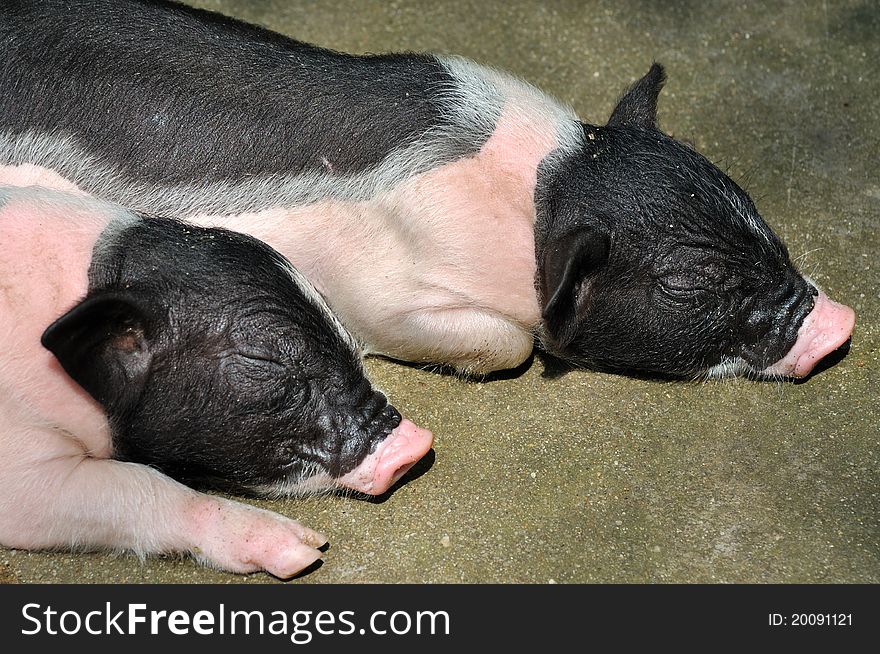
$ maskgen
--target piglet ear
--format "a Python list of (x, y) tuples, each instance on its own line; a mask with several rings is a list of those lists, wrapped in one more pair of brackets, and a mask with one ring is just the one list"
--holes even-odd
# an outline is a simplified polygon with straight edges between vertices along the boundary
[(616, 126), (629, 125), (652, 128), (656, 128), (658, 95), (666, 80), (664, 69), (660, 64), (654, 63), (646, 75), (639, 80), (621, 97), (608, 122), (608, 126)]
[(610, 241), (608, 236), (590, 227), (582, 227), (551, 240), (544, 249), (540, 272), (542, 307), (542, 316), (551, 334), (559, 344), (568, 340), (564, 335), (565, 327), (572, 325), (575, 316), (579, 291), (588, 278), (598, 270), (607, 261), (610, 248)]
[(139, 396), (152, 358), (153, 334), (152, 321), (148, 318), (149, 313), (143, 305), (130, 296), (117, 293), (102, 293), (85, 299), (49, 326), (42, 335), (41, 343), (54, 354), (68, 374), (106, 408), (114, 407), (127, 399)]

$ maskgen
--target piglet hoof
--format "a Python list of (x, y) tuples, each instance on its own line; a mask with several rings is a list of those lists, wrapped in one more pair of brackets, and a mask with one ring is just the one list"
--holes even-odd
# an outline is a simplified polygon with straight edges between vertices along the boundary
[(275, 513), (220, 498), (212, 498), (197, 509), (198, 539), (190, 550), (196, 558), (202, 562), (221, 569), (237, 573), (247, 573), (265, 571), (279, 578), (287, 579), (304, 570), (323, 556), (317, 548), (327, 543), (327, 538), (295, 521)]

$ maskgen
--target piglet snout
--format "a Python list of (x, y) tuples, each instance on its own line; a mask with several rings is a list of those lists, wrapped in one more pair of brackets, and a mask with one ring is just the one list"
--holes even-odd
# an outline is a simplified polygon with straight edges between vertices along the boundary
[(404, 418), (400, 423), (378, 446), (375, 451), (368, 455), (360, 465), (338, 480), (342, 486), (371, 495), (379, 495), (385, 492), (405, 474), (408, 470), (430, 450), (433, 444), (433, 436), (431, 432), (421, 428)]
[(832, 301), (821, 290), (815, 301), (814, 307), (804, 320), (799, 330), (796, 342), (785, 356), (762, 372), (771, 375), (779, 375), (793, 377), (806, 377), (823, 358), (843, 345), (851, 336), (855, 321), (855, 312), (849, 307)]

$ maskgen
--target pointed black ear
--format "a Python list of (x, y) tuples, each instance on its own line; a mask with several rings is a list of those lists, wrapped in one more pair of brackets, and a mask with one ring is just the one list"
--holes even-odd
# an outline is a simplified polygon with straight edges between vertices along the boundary
[(587, 278), (597, 270), (607, 261), (610, 248), (610, 241), (608, 236), (590, 227), (582, 227), (551, 240), (547, 245), (543, 254), (540, 273), (542, 298), (543, 302), (542, 315), (550, 332), (561, 346), (561, 340), (567, 340), (563, 335), (566, 325), (571, 325), (575, 313), (578, 291)]
[(621, 97), (608, 122), (609, 126), (631, 125), (644, 127), (655, 128), (657, 121), (657, 107), (658, 95), (666, 80), (664, 69), (660, 64), (654, 63), (646, 75), (639, 80)]
[(103, 293), (85, 299), (49, 326), (42, 335), (41, 343), (54, 354), (68, 374), (106, 408), (140, 395), (152, 355), (152, 339), (154, 330), (147, 309), (131, 296), (115, 293)]

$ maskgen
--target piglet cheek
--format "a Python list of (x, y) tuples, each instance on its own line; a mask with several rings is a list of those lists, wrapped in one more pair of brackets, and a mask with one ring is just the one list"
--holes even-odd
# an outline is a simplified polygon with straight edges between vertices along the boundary
[(375, 451), (368, 455), (356, 468), (339, 479), (339, 485), (371, 495), (379, 495), (385, 492), (405, 474), (408, 470), (430, 450), (433, 444), (433, 436), (431, 432), (421, 428), (404, 418), (400, 423), (378, 446)]

